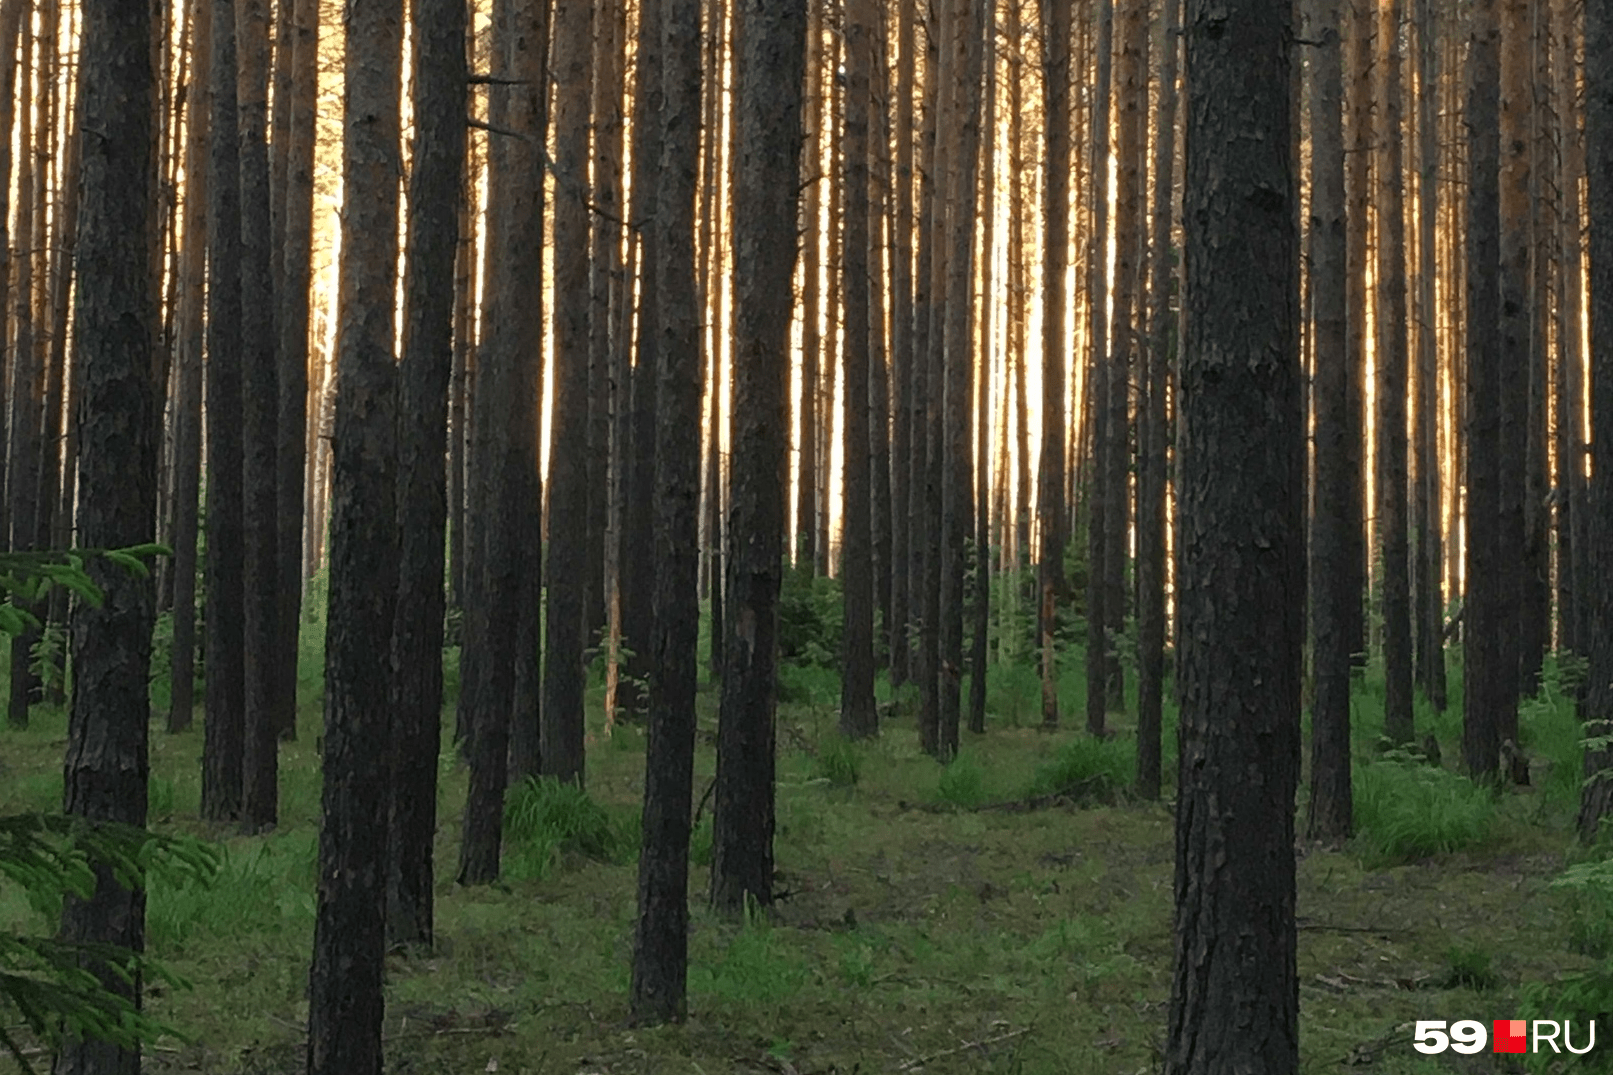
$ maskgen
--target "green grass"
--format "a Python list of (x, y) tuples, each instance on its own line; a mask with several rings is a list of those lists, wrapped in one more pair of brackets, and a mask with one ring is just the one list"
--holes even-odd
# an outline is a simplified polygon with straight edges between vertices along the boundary
[[(606, 730), (598, 678), (587, 692), (588, 791), (538, 781), (513, 788), (506, 801), (505, 873), (499, 884), (469, 889), (452, 884), (467, 775), (446, 738), (440, 778), (436, 950), (388, 959), (387, 1070), (414, 1075), (500, 1072), (717, 1072), (794, 1069), (802, 1074), (890, 1071), (924, 1056), (928, 1073), (1125, 1073), (1156, 1070), (1171, 982), (1174, 821), (1168, 805), (1134, 801), (1134, 696), (1101, 741), (1067, 726), (1085, 689), (1079, 651), (1063, 653), (1058, 694), (1066, 728), (1041, 731), (1039, 678), (1024, 664), (991, 668), (987, 734), (964, 734), (959, 758), (944, 769), (919, 751), (911, 688), (878, 695), (898, 704), (875, 739), (850, 744), (837, 735), (839, 679), (828, 666), (787, 667), (781, 686), (775, 852), (781, 903), (736, 923), (706, 911), (712, 836), (709, 801), (691, 838), (690, 1021), (678, 1027), (630, 1028), (626, 1000), (633, 939), (645, 735), (631, 722)], [(1445, 1071), (1405, 1045), (1402, 1023), (1482, 1010), (1522, 1011), (1526, 999), (1596, 969), (1613, 938), (1613, 898), (1553, 884), (1568, 858), (1578, 753), (1571, 711), (1556, 696), (1525, 708), (1523, 742), (1536, 761), (1534, 788), (1492, 798), (1454, 775), (1460, 725), (1460, 667), (1452, 660), (1452, 706), (1442, 715), (1418, 705), (1418, 737), (1433, 732), (1446, 755), (1444, 771), (1377, 758), (1382, 678), (1374, 667), (1356, 682), (1359, 841), (1343, 850), (1308, 848), (1297, 864), (1302, 1070), (1322, 1072), (1365, 1054), (1380, 1075)], [(150, 995), (151, 1012), (192, 1035), (147, 1053), (148, 1072), (270, 1075), (301, 1070), (315, 888), (322, 632), (314, 620), (303, 635), (298, 741), (281, 746), (281, 827), (251, 838), (197, 821), (202, 729), (169, 736), (158, 713), (151, 734), (153, 825), (207, 836), (222, 847), (221, 877), (211, 889), (156, 886), (148, 897), (150, 946), (195, 988)], [(28, 731), (0, 729), (0, 811), (59, 807), (65, 714), (40, 706)], [(700, 692), (696, 800), (713, 779), (717, 692), (708, 682)], [(52, 920), (10, 884), (0, 885), (0, 928), (50, 929)], [(1176, 712), (1166, 709), (1166, 804), (1173, 796)], [(1083, 792), (1023, 809), (1038, 794)], [(450, 650), (446, 678), (457, 684), (457, 655)]]

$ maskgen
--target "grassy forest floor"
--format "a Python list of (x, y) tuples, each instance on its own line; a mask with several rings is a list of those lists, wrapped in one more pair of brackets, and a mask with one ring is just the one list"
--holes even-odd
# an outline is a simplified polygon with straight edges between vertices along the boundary
[[(1173, 824), (1169, 806), (1126, 799), (1133, 758), (1128, 719), (1116, 715), (1114, 740), (1033, 729), (1039, 689), (1029, 669), (1001, 666), (992, 678), (989, 734), (965, 737), (961, 758), (944, 770), (918, 752), (912, 715), (898, 712), (873, 744), (852, 747), (834, 737), (839, 681), (823, 668), (787, 668), (780, 719), (777, 855), (781, 898), (775, 913), (727, 924), (704, 910), (710, 843), (709, 809), (693, 838), (690, 1021), (649, 1031), (626, 1026), (644, 737), (629, 724), (604, 734), (599, 688), (592, 690), (587, 800), (531, 785), (511, 792), (503, 883), (468, 891), (452, 884), (466, 774), (451, 751), (441, 761), (437, 952), (390, 960), (386, 1032), (389, 1070), (401, 1073), (812, 1073), (899, 1072), (1141, 1073), (1159, 1070), (1170, 993)], [(1341, 850), (1305, 847), (1299, 866), (1301, 1045), (1304, 1070), (1522, 1072), (1514, 1057), (1422, 1057), (1411, 1048), (1411, 1020), (1551, 1016), (1538, 995), (1563, 976), (1590, 967), (1613, 939), (1613, 900), (1550, 885), (1572, 860), (1579, 729), (1558, 690), (1526, 706), (1524, 739), (1534, 762), (1534, 786), (1492, 799), (1455, 775), (1460, 693), (1445, 715), (1418, 710), (1418, 736), (1434, 731), (1447, 758), (1442, 769), (1377, 754), (1381, 676), (1357, 683), (1359, 838)], [(194, 987), (148, 992), (150, 1011), (190, 1036), (146, 1051), (148, 1072), (300, 1073), (318, 841), (321, 630), (311, 623), (304, 638), (299, 739), (281, 749), (281, 828), (269, 836), (245, 838), (198, 823), (200, 732), (151, 734), (153, 826), (216, 838), (225, 850), (220, 876), (210, 889), (155, 887), (148, 905), (149, 948)], [(0, 813), (59, 809), (66, 728), (62, 712), (40, 706), (29, 731), (0, 730)], [(49, 930), (49, 914), (11, 884), (0, 889), (0, 929)], [(716, 690), (702, 691), (697, 795), (713, 774)], [(1174, 714), (1166, 715), (1166, 802), (1174, 795)], [(1066, 714), (1078, 713), (1079, 668), (1062, 682)]]

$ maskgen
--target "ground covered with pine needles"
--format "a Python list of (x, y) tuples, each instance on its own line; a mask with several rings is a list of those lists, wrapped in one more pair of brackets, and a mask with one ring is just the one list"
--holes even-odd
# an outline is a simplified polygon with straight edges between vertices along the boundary
[[(895, 700), (878, 740), (853, 746), (834, 735), (838, 682), (823, 668), (787, 668), (780, 716), (776, 909), (732, 924), (704, 910), (710, 852), (709, 803), (693, 835), (690, 1021), (652, 1030), (626, 1024), (644, 736), (630, 723), (606, 730), (593, 689), (587, 795), (535, 783), (511, 789), (503, 882), (468, 890), (452, 884), (466, 774), (451, 750), (441, 760), (437, 951), (390, 960), (386, 1033), (390, 1070), (400, 1073), (799, 1073), (903, 1072), (1142, 1073), (1161, 1069), (1172, 957), (1174, 719), (1167, 715), (1165, 803), (1134, 802), (1126, 793), (1133, 763), (1129, 724), (1116, 714), (1113, 740), (1036, 729), (1034, 673), (1005, 664), (992, 679), (989, 734), (965, 737), (961, 758), (945, 769), (920, 754), (905, 700)], [(1589, 857), (1572, 843), (1579, 731), (1556, 677), (1523, 714), (1534, 784), (1496, 798), (1455, 775), (1460, 697), (1445, 715), (1419, 710), (1419, 733), (1435, 733), (1446, 763), (1378, 750), (1381, 687), (1370, 672), (1357, 688), (1358, 838), (1343, 849), (1302, 848), (1298, 909), (1303, 1070), (1321, 1072), (1359, 1066), (1381, 1073), (1526, 1070), (1505, 1056), (1423, 1058), (1410, 1045), (1412, 1020), (1551, 1016), (1553, 991), (1572, 975), (1596, 968), (1613, 944), (1613, 901), (1603, 888), (1554, 884), (1568, 867)], [(218, 840), (224, 865), (211, 888), (152, 890), (148, 912), (149, 948), (192, 986), (148, 991), (148, 1009), (185, 1034), (146, 1051), (148, 1072), (287, 1073), (302, 1071), (318, 822), (320, 643), (313, 624), (305, 641), (300, 739), (282, 748), (281, 828), (268, 836), (245, 838), (198, 823), (201, 728), (174, 737), (152, 727), (152, 825)], [(41, 706), (27, 732), (0, 731), (0, 813), (59, 809), (65, 715)], [(0, 929), (48, 931), (53, 913), (10, 884), (0, 889)], [(714, 772), (715, 689), (703, 691), (697, 795)], [(1082, 686), (1076, 669), (1064, 686), (1067, 713), (1075, 713)], [(1584, 1057), (1562, 1070), (1592, 1070)]]

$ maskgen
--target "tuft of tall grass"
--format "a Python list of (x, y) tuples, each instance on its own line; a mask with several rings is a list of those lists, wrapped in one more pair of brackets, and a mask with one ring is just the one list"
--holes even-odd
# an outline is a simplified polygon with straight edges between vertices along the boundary
[(1491, 792), (1452, 772), (1391, 753), (1384, 758), (1357, 765), (1353, 771), (1356, 838), (1371, 858), (1385, 862), (1403, 862), (1480, 846), (1489, 836), (1497, 809)]
[(1136, 742), (1129, 738), (1104, 739), (1083, 734), (1069, 741), (1048, 761), (1038, 767), (1029, 790), (1031, 796), (1062, 794), (1084, 801), (1112, 801), (1129, 785), (1136, 768)]
[(188, 880), (177, 883), (158, 874), (151, 877), (147, 898), (147, 937), (158, 954), (182, 954), (190, 944), (255, 934), (260, 936), (312, 929), (316, 909), (317, 835), (301, 830), (255, 840), (245, 846), (222, 846), (217, 874), (208, 882)]
[(837, 733), (831, 733), (823, 738), (818, 745), (818, 752), (813, 763), (814, 778), (827, 780), (833, 787), (850, 787), (858, 784), (863, 764), (862, 751), (856, 744)]
[(540, 880), (549, 876), (560, 854), (568, 852), (605, 862), (620, 861), (637, 847), (629, 827), (618, 823), (580, 787), (551, 778), (530, 777), (510, 789), (505, 799), (504, 836), (506, 843), (505, 872), (510, 878)]

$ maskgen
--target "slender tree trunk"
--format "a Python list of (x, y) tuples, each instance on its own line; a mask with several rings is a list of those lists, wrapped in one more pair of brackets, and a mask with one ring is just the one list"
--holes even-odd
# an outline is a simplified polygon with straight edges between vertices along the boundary
[[(35, 36), (32, 10), (26, 10), (20, 33), (19, 98), (24, 104), (17, 117), (17, 202), (13, 288), (12, 339), (9, 387), (9, 438), (7, 486), (10, 506), (10, 550), (36, 551), (39, 512), (37, 476), (42, 460), (41, 434), (44, 400), (44, 371), (34, 347), (35, 206), (39, 194), (35, 182), (35, 140), (45, 136), (33, 121)], [(28, 727), (30, 704), (38, 698), (38, 681), (31, 667), (33, 649), (41, 634), (32, 627), (10, 638), (8, 722), (14, 728)], [(36, 604), (28, 610), (36, 615), (44, 609)], [(41, 86), (40, 101), (46, 95)]]
[(193, 717), (198, 531), (198, 500), (200, 485), (205, 279), (208, 234), (206, 214), (209, 201), (210, 88), (212, 29), (208, 0), (192, 0), (192, 64), (196, 74), (191, 87), (193, 98), (185, 149), (186, 196), (183, 206), (184, 243), (181, 256), (177, 351), (178, 355), (174, 421), (175, 489), (173, 634), (170, 679), (172, 697), (167, 729), (173, 734), (189, 729)]
[(1346, 167), (1346, 284), (1347, 288), (1345, 437), (1351, 480), (1344, 499), (1347, 580), (1354, 596), (1346, 609), (1348, 642), (1353, 666), (1365, 666), (1367, 638), (1364, 598), (1367, 579), (1365, 476), (1365, 388), (1369, 291), (1366, 283), (1371, 255), (1368, 241), (1372, 199), (1373, 125), (1372, 121), (1374, 28), (1369, 0), (1346, 0), (1344, 32), (1348, 45), (1345, 62), (1347, 130)]
[(1408, 307), (1407, 298), (1407, 252), (1404, 202), (1402, 64), (1399, 42), (1404, 0), (1381, 0), (1378, 65), (1383, 175), (1379, 176), (1379, 300), (1376, 401), (1377, 531), (1380, 543), (1384, 625), (1385, 699), (1384, 736), (1394, 743), (1407, 743), (1413, 738), (1413, 665), (1407, 512)]
[(1469, 135), (1467, 268), (1466, 457), (1467, 518), (1466, 591), (1463, 632), (1464, 660), (1463, 766), (1474, 779), (1490, 779), (1498, 768), (1503, 731), (1502, 711), (1516, 691), (1516, 663), (1505, 660), (1508, 609), (1502, 546), (1498, 543), (1501, 501), (1500, 292), (1500, 117), (1499, 26), (1495, 0), (1479, 0), (1472, 16), (1467, 114)]
[(702, 385), (699, 309), (696, 299), (695, 209), (700, 140), (701, 86), (701, 0), (662, 0), (664, 138), (656, 222), (660, 288), (654, 330), (660, 334), (656, 435), (654, 676), (651, 682), (643, 828), (630, 1007), (635, 1020), (654, 1023), (682, 1020), (686, 1013), (688, 851), (695, 743), (699, 606), (698, 585)]
[(632, 205), (630, 218), (638, 230), (638, 311), (639, 321), (632, 378), (629, 442), (623, 454), (626, 465), (619, 575), (623, 641), (630, 651), (616, 696), (616, 708), (641, 714), (647, 701), (638, 687), (650, 672), (648, 625), (652, 622), (653, 562), (654, 427), (658, 333), (641, 328), (653, 324), (658, 306), (658, 259), (654, 229), (649, 226), (657, 204), (662, 137), (661, 14), (660, 3), (644, 2), (640, 8), (635, 50), (636, 86), (634, 95)]
[(493, 13), (496, 66), (513, 85), (493, 89), (504, 98), (500, 126), (526, 136), (494, 142), (492, 189), (498, 199), (491, 212), (493, 228), (500, 236), (500, 257), (493, 264), (487, 340), (481, 354), (478, 413), (485, 412), (485, 434), (478, 439), (482, 489), (478, 526), (481, 530), (479, 623), (466, 642), (481, 649), (467, 723), (470, 733), (470, 785), (467, 793), (458, 877), (460, 884), (487, 884), (498, 876), (511, 721), (517, 705), (517, 654), (521, 617), (522, 573), (536, 566), (522, 550), (531, 537), (526, 516), (532, 503), (529, 445), (536, 401), (533, 374), (541, 336), (542, 166), (536, 147), (544, 127), (541, 87), (546, 81), (547, 15), (539, 0), (501, 0)]
[(584, 777), (584, 660), (588, 588), (591, 580), (589, 544), (589, 220), (587, 183), (591, 92), (592, 4), (583, 0), (559, 0), (555, 12), (556, 143), (554, 168), (562, 180), (556, 185), (554, 223), (554, 332), (555, 366), (550, 473), (549, 547), (547, 569), (546, 632), (540, 755), (542, 774), (581, 785)]
[(913, 671), (919, 687), (918, 731), (921, 749), (933, 755), (939, 751), (937, 619), (938, 614), (939, 512), (939, 461), (941, 449), (941, 412), (944, 390), (940, 359), (941, 349), (940, 311), (945, 305), (944, 268), (946, 253), (941, 241), (946, 209), (945, 148), (941, 117), (947, 110), (940, 56), (946, 8), (945, 0), (931, 10), (925, 33), (926, 48), (922, 178), (915, 311), (915, 429), (923, 429), (922, 452), (917, 441), (914, 448), (910, 538), (914, 545), (913, 605), (916, 622), (916, 654)]
[(979, 339), (983, 342), (977, 368), (974, 475), (975, 481), (974, 529), (972, 537), (974, 575), (970, 659), (969, 729), (978, 735), (985, 732), (988, 642), (991, 586), (991, 508), (993, 503), (992, 430), (995, 340), (992, 313), (995, 302), (993, 271), (995, 260), (997, 85), (996, 0), (981, 0), (983, 72), (985, 100), (982, 112), (979, 157), (982, 192), (980, 272), (981, 282)]
[[(1590, 664), (1586, 690), (1579, 706), (1587, 735), (1607, 736), (1613, 715), (1613, 584), (1613, 472), (1604, 448), (1613, 443), (1613, 303), (1613, 14), (1606, 0), (1587, 0), (1584, 6), (1585, 32), (1585, 131), (1589, 237), (1589, 301), (1593, 455), (1587, 538), (1580, 548), (1588, 558), (1586, 577), (1596, 588), (1589, 593), (1583, 628)], [(1605, 747), (1586, 751), (1586, 775), (1579, 824), (1582, 840), (1591, 841), (1613, 798), (1613, 783), (1606, 776), (1613, 754)]]
[(279, 608), (275, 699), (277, 732), (281, 738), (294, 738), (297, 700), (299, 641), (302, 595), (304, 504), (309, 385), (308, 366), (319, 35), (318, 0), (280, 0), (293, 6), (293, 26), (282, 231), (276, 235), (281, 250), (276, 279), (279, 397), (276, 424), (276, 508), (278, 527), (276, 548)]
[(869, 420), (870, 289), (869, 284), (869, 135), (873, 55), (872, 40), (874, 16), (872, 0), (850, 0), (846, 13), (847, 88), (843, 138), (844, 185), (842, 230), (846, 328), (844, 356), (841, 572), (843, 599), (841, 732), (849, 738), (865, 738), (878, 732), (874, 693), (874, 599)]
[(787, 519), (790, 345), (802, 147), (802, 104), (806, 0), (737, 0), (734, 101), (738, 151), (732, 226), (734, 249), (734, 399), (727, 597), (730, 606), (720, 706), (711, 881), (711, 905), (731, 915), (741, 913), (749, 900), (772, 902), (776, 681), (778, 606)]
[(277, 648), (285, 641), (277, 625), (279, 606), (276, 551), (278, 375), (275, 350), (267, 124), (268, 120), (269, 30), (268, 0), (236, 0), (238, 138), (241, 197), (241, 325), (244, 575), (244, 702), (243, 823), (249, 832), (266, 831), (276, 823), (278, 807), (276, 692)]
[(236, 36), (233, 0), (212, 0), (211, 109), (208, 196), (207, 358), (205, 376), (206, 483), (205, 648), (205, 730), (200, 814), (208, 821), (238, 820), (242, 806), (244, 671), (243, 634), (244, 607), (242, 510), (241, 309), (240, 270), (241, 242), (236, 93)]
[(1037, 636), (1040, 655), (1042, 725), (1050, 730), (1059, 724), (1057, 653), (1057, 606), (1065, 587), (1063, 560), (1065, 541), (1065, 378), (1069, 363), (1070, 337), (1065, 328), (1066, 308), (1064, 281), (1068, 265), (1071, 78), (1071, 4), (1065, 0), (1040, 0), (1043, 52), (1046, 153), (1044, 164), (1043, 320), (1042, 359), (1042, 425), (1037, 506), (1039, 535)]
[(1087, 251), (1087, 286), (1092, 354), (1089, 390), (1093, 453), (1088, 516), (1086, 714), (1088, 730), (1101, 733), (1108, 704), (1110, 629), (1113, 619), (1107, 606), (1112, 595), (1107, 564), (1111, 551), (1109, 514), (1116, 501), (1109, 493), (1109, 483), (1124, 472), (1111, 464), (1110, 457), (1119, 440), (1111, 426), (1116, 414), (1113, 404), (1116, 368), (1111, 359), (1108, 332), (1108, 256), (1110, 104), (1112, 62), (1113, 0), (1099, 0), (1097, 15), (1097, 73), (1093, 101), (1092, 230)]
[(914, 392), (916, 369), (913, 262), (914, 224), (913, 186), (914, 154), (913, 100), (916, 75), (913, 4), (897, 3), (897, 65), (894, 89), (894, 169), (891, 180), (894, 197), (891, 243), (891, 365), (893, 386), (891, 438), (892, 494), (892, 561), (889, 630), (890, 680), (894, 689), (910, 679), (912, 587), (911, 489), (915, 443), (922, 445), (922, 436), (916, 437)]
[(1578, 542), (1584, 468), (1581, 319), (1583, 283), (1579, 193), (1582, 162), (1577, 109), (1572, 106), (1578, 89), (1578, 65), (1575, 58), (1576, 40), (1572, 4), (1553, 4), (1554, 31), (1553, 80), (1560, 107), (1561, 185), (1556, 221), (1559, 260), (1557, 270), (1556, 334), (1559, 341), (1556, 370), (1555, 415), (1556, 481), (1553, 499), (1556, 505), (1558, 646), (1567, 653), (1584, 654), (1579, 629), (1587, 601), (1580, 587), (1584, 553)]
[[(80, 44), (84, 125), (98, 135), (85, 141), (80, 176), (82, 207), (74, 325), (75, 361), (84, 379), (76, 417), (81, 428), (79, 536), (86, 548), (117, 548), (147, 542), (154, 536), (161, 399), (154, 358), (156, 282), (150, 271), (151, 196), (156, 180), (151, 8), (147, 5), (85, 0)], [(147, 814), (149, 671), (155, 597), (151, 583), (100, 557), (87, 568), (106, 596), (99, 605), (80, 604), (71, 627), (71, 657), (76, 676), (68, 727), (63, 806), (65, 814), (144, 827)], [(94, 890), (85, 898), (68, 895), (63, 908), (61, 938), (69, 943), (112, 944), (138, 953), (144, 950), (144, 893), (139, 883), (127, 888), (108, 863), (96, 862)], [(69, 1038), (57, 1056), (54, 1071), (76, 1075), (139, 1075), (141, 1053), (91, 1039)], [(97, 959), (86, 963), (104, 987), (140, 1003), (141, 984)]]
[(1166, 394), (1175, 323), (1171, 300), (1176, 106), (1180, 18), (1178, 0), (1165, 0), (1159, 30), (1159, 93), (1155, 122), (1154, 191), (1149, 290), (1150, 303), (1143, 406), (1140, 410), (1140, 468), (1137, 511), (1138, 641), (1139, 646), (1137, 791), (1144, 799), (1158, 799), (1161, 786), (1166, 608), (1165, 584), (1168, 421)]
[(1169, 1074), (1256, 1071), (1277, 1075), (1299, 1071), (1295, 906), (1294, 799), (1299, 772), (1304, 574), (1304, 430), (1298, 345), (1297, 163), (1292, 135), (1292, 6), (1283, 0), (1246, 0), (1235, 8), (1189, 0), (1186, 22), (1186, 332), (1182, 380), (1181, 756), (1176, 823), (1176, 952), (1164, 1070)]
[(1341, 0), (1315, 0), (1310, 36), (1322, 43), (1313, 55), (1309, 89), (1311, 108), (1311, 280), (1315, 302), (1312, 334), (1315, 370), (1313, 387), (1315, 460), (1309, 584), (1313, 684), (1310, 797), (1306, 825), (1309, 840), (1340, 841), (1350, 837), (1353, 825), (1350, 740), (1351, 616), (1359, 602), (1350, 552), (1355, 522), (1348, 509), (1357, 478), (1352, 465), (1349, 401), (1351, 368), (1348, 303), (1350, 293), (1346, 204), (1346, 163), (1343, 123), (1343, 59), (1341, 41)]
[(433, 938), (433, 861), (443, 690), (444, 558), (447, 517), (445, 437), (453, 353), (454, 277), (461, 213), (466, 135), (466, 9), (458, 0), (416, 0), (412, 10), (415, 131), (409, 185), (402, 359), (398, 374), (397, 492), (398, 586), (391, 638), (392, 800), (388, 834), (387, 944), (432, 946)]
[(822, 16), (817, 8), (809, 6), (807, 22), (805, 152), (803, 181), (806, 185), (803, 245), (802, 327), (800, 393), (796, 417), (799, 437), (794, 562), (810, 575), (815, 571), (819, 556), (817, 545), (818, 483), (818, 401), (820, 370), (821, 257), (820, 234), (823, 160), (820, 146), (825, 113), (822, 86)]
[(1418, 151), (1419, 182), (1418, 227), (1418, 282), (1416, 435), (1416, 603), (1413, 622), (1417, 653), (1417, 677), (1431, 705), (1442, 712), (1446, 703), (1443, 630), (1441, 472), (1438, 445), (1440, 390), (1435, 282), (1438, 275), (1439, 162), (1438, 101), (1435, 87), (1439, 77), (1435, 17), (1431, 0), (1414, 0), (1414, 17), (1417, 23)]
[(308, 1004), (307, 1075), (379, 1075), (382, 1068), (383, 983), (392, 741), (392, 648), (377, 643), (393, 634), (399, 579), (397, 514), (397, 374), (393, 355), (397, 257), (402, 13), (396, 5), (354, 0), (345, 21), (343, 174), (346, 204), (338, 302), (342, 324), (332, 465), (330, 588), (327, 616), (323, 793), (316, 920)]
[[(869, 417), (870, 423), (872, 537), (874, 552), (874, 594), (878, 617), (874, 640), (875, 660), (888, 666), (889, 656), (884, 650), (893, 616), (894, 517), (898, 514), (892, 494), (891, 417), (892, 390), (885, 300), (891, 289), (885, 265), (890, 222), (891, 132), (888, 103), (890, 97), (883, 4), (876, 1), (873, 7), (869, 46), (872, 56), (869, 166), (870, 180), (868, 301), (870, 313), (869, 359), (870, 365)], [(883, 638), (878, 627), (885, 627)]]
[(585, 647), (597, 647), (607, 620), (607, 569), (611, 506), (611, 441), (614, 418), (613, 312), (613, 282), (619, 273), (620, 249), (622, 102), (621, 66), (623, 45), (616, 34), (617, 8), (624, 0), (606, 0), (595, 5), (592, 14), (590, 113), (593, 127), (591, 199), (600, 212), (588, 214), (588, 415), (587, 490), (588, 509), (587, 568), (583, 638)]

